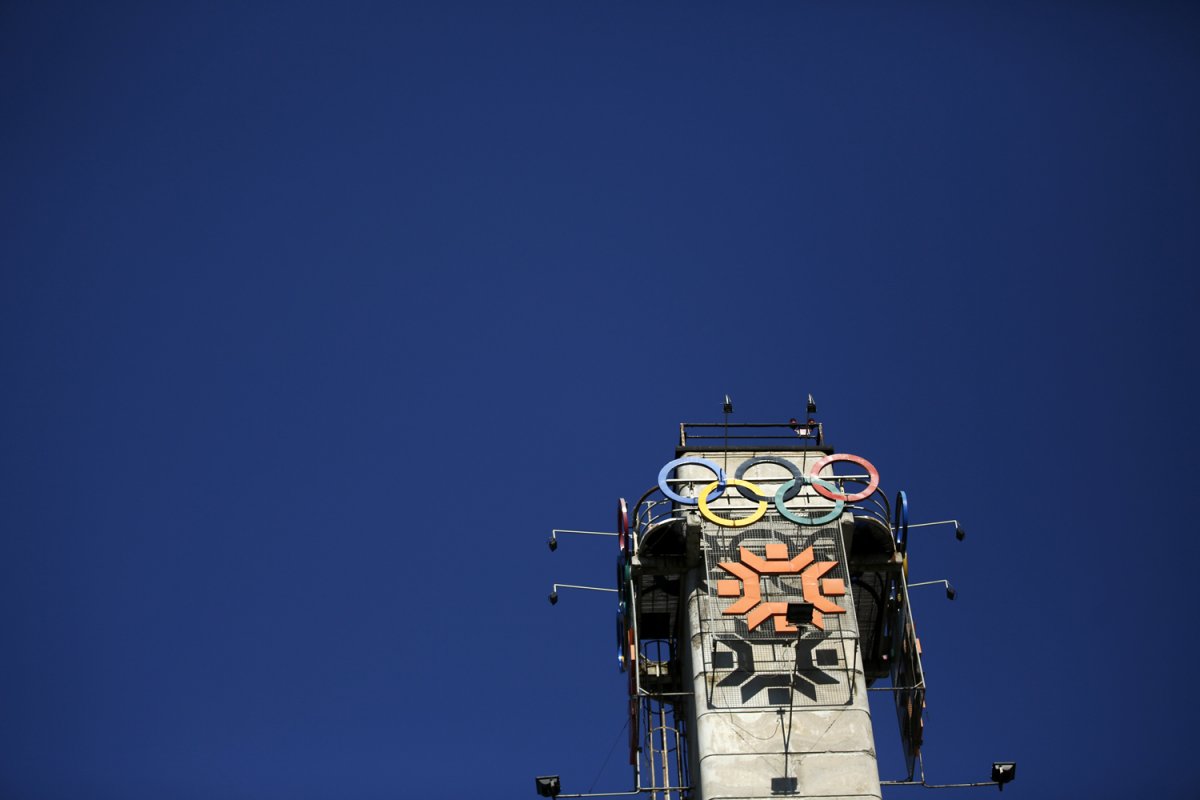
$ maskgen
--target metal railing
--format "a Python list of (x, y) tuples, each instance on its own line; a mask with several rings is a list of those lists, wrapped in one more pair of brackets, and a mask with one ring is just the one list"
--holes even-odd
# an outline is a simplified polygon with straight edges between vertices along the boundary
[[(811, 442), (811, 446), (821, 447), (824, 440), (823, 423), (799, 421), (793, 426), (791, 422), (781, 423), (735, 423), (715, 422), (711, 423), (681, 422), (679, 447), (687, 447), (691, 441), (725, 441), (727, 446), (731, 439), (735, 444), (740, 441), (792, 441)], [(762, 433), (747, 433), (743, 431), (753, 431)]]

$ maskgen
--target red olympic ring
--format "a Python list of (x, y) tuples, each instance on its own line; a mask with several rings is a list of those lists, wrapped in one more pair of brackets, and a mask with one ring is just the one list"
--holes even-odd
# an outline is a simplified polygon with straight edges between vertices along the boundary
[(815, 462), (810, 472), (810, 478), (820, 478), (819, 473), (823, 468), (836, 461), (847, 461), (858, 464), (866, 469), (869, 477), (868, 487), (859, 493), (849, 495), (830, 490), (819, 483), (812, 483), (813, 487), (818, 493), (831, 500), (850, 503), (862, 500), (871, 495), (879, 487), (879, 475), (877, 469), (867, 460), (859, 456), (846, 453), (827, 455)]

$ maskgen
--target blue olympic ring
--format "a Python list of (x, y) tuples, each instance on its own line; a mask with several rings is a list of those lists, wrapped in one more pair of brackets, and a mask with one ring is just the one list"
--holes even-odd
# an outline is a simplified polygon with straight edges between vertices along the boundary
[(908, 515), (908, 503), (906, 493), (902, 490), (897, 493), (894, 526), (897, 548), (902, 553), (906, 552), (908, 528), (909, 526)]
[(726, 475), (721, 466), (710, 460), (693, 457), (685, 457), (673, 460), (664, 465), (658, 476), (658, 486), (665, 496), (682, 505), (694, 506), (698, 504), (698, 499), (685, 497), (673, 491), (668, 484), (668, 476), (676, 467), (686, 464), (695, 464), (703, 466), (712, 471), (717, 478), (718, 487), (711, 492), (706, 500), (711, 503), (722, 495), (726, 487)]

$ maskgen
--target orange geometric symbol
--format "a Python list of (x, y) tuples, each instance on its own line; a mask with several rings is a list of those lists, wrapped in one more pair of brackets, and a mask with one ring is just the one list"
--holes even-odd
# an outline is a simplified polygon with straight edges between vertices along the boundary
[(747, 629), (754, 630), (769, 618), (773, 619), (776, 633), (797, 633), (798, 629), (786, 621), (787, 602), (763, 602), (761, 592), (761, 576), (799, 573), (804, 600), (814, 606), (812, 621), (817, 628), (824, 630), (824, 613), (846, 613), (844, 609), (828, 598), (847, 594), (845, 584), (841, 579), (821, 577), (838, 565), (836, 561), (816, 562), (812, 546), (789, 560), (787, 545), (782, 543), (772, 543), (765, 546), (765, 559), (759, 557), (744, 547), (739, 547), (740, 562), (723, 562), (718, 565), (737, 578), (717, 580), (717, 596), (739, 598), (721, 613), (726, 614), (746, 614)]

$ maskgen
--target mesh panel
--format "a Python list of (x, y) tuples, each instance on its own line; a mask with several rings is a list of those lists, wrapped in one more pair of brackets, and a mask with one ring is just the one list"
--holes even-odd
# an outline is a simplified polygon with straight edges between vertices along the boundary
[[(800, 526), (769, 512), (761, 521), (745, 530), (730, 529), (704, 521), (702, 529), (705, 547), (707, 592), (699, 601), (710, 706), (715, 708), (832, 705), (844, 705), (852, 702), (858, 637), (843, 539), (838, 523), (818, 527)], [(736, 603), (747, 606), (745, 580), (719, 565), (723, 563), (744, 563), (742, 547), (761, 564), (770, 551), (772, 568), (779, 564), (780, 545), (786, 545), (786, 559), (793, 559), (811, 546), (815, 562), (836, 562), (828, 571), (813, 565), (793, 573), (763, 574), (757, 582), (761, 598), (754, 606), (770, 603), (803, 602), (802, 577), (808, 571), (831, 583), (817, 583), (833, 592), (823, 596), (845, 612), (823, 614), (824, 631), (812, 624), (801, 626), (800, 634), (776, 631), (777, 621), (773, 616), (751, 629), (752, 610), (735, 613), (723, 613)], [(739, 596), (729, 596), (733, 581), (739, 581)], [(837, 580), (846, 594), (836, 595)], [(717, 594), (724, 581), (726, 596)]]

